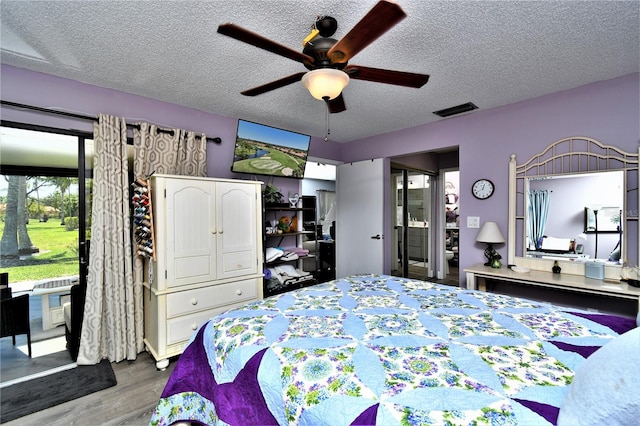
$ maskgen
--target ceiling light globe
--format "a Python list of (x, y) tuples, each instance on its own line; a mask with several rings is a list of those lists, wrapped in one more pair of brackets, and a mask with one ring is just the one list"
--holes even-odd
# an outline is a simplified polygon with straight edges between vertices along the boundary
[(309, 91), (313, 97), (319, 100), (325, 100), (325, 98), (331, 100), (339, 96), (344, 88), (349, 84), (349, 76), (344, 72), (336, 69), (328, 68), (322, 68), (307, 72), (302, 78), (302, 83)]

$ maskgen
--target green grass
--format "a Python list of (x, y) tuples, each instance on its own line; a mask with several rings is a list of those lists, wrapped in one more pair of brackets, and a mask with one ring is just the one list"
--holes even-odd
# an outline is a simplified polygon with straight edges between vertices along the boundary
[[(304, 159), (280, 150), (276, 145), (262, 147), (263, 150), (268, 151), (268, 154), (260, 157), (234, 161), (234, 170), (240, 172), (258, 174), (267, 174), (279, 176), (294, 176), (299, 175), (303, 172), (299, 168)], [(253, 154), (247, 149), (245, 149), (245, 155)]]
[[(78, 275), (79, 271), (78, 248), (78, 230), (67, 231), (58, 218), (53, 218), (44, 223), (32, 219), (27, 226), (29, 236), (33, 245), (39, 249), (40, 252), (21, 260), (2, 258), (0, 265), (0, 272), (8, 272), (10, 282), (17, 282), (31, 280), (39, 280), (64, 276)], [(4, 222), (0, 222), (0, 236), (4, 229)]]

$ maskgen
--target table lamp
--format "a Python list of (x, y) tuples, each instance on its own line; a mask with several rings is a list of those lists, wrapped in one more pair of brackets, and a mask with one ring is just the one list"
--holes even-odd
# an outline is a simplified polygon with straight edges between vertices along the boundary
[[(498, 268), (502, 265), (499, 261), (500, 257), (493, 247), (493, 244), (503, 243), (505, 242), (504, 238), (495, 222), (489, 221), (484, 223), (476, 238), (477, 242), (489, 244), (484, 251), (484, 254), (487, 260), (487, 261), (484, 265)], [(498, 260), (498, 262), (494, 262), (494, 260)]]

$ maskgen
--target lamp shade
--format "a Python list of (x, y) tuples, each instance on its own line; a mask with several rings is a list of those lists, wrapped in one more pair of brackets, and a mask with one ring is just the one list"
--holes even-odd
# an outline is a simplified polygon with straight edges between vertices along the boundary
[(504, 238), (495, 222), (489, 221), (484, 223), (477, 236), (476, 239), (477, 242), (493, 244), (498, 243), (503, 243), (505, 242)]
[(596, 212), (604, 207), (604, 205), (599, 203), (595, 203), (590, 205), (590, 209)]
[(349, 76), (344, 72), (336, 69), (328, 68), (321, 68), (307, 72), (302, 78), (302, 83), (309, 91), (313, 97), (319, 100), (323, 100), (327, 98), (330, 100), (339, 96), (342, 91), (349, 83)]

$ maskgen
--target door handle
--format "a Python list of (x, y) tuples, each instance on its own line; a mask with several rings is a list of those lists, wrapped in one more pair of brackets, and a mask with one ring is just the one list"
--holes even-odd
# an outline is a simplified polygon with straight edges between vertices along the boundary
[(87, 265), (89, 256), (88, 249), (86, 242), (86, 241), (79, 243), (80, 249), (79, 247), (80, 257), (79, 263), (82, 265)]
[(382, 236), (380, 234), (376, 234), (378, 235), (371, 236), (371, 239), (375, 239), (378, 240), (382, 239)]

